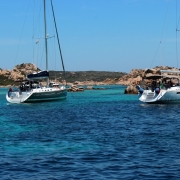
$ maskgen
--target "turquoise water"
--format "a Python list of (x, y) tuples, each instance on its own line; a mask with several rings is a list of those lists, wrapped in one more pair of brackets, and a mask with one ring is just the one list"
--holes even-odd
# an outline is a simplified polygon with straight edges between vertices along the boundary
[(0, 179), (99, 179), (180, 179), (180, 122), (179, 115), (180, 109), (178, 104), (172, 105), (155, 105), (144, 104), (138, 101), (137, 95), (123, 95), (125, 87), (121, 86), (105, 86), (107, 90), (87, 90), (83, 92), (69, 93), (67, 100), (42, 103), (26, 104), (9, 104), (5, 98), (6, 88), (0, 88), (0, 165), (1, 169), (0, 174)]

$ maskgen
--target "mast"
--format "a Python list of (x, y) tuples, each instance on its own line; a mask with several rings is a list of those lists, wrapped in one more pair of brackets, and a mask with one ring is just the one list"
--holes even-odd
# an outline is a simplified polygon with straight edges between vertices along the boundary
[[(45, 45), (46, 59), (46, 69), (48, 72), (48, 48), (47, 37), (48, 39), (47, 35), (47, 31), (46, 16), (46, 0), (44, 0), (44, 21), (45, 35)], [(49, 84), (49, 76), (47, 79), (47, 84), (46, 84), (48, 88)]]

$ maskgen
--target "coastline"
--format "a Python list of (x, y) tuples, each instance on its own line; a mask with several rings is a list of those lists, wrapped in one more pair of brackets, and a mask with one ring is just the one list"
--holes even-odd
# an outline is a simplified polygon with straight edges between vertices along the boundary
[[(102, 86), (100, 85), (104, 86), (108, 85), (106, 86), (111, 85), (116, 85), (114, 86), (119, 85), (127, 87), (127, 85), (116, 83), (117, 84), (111, 83), (90, 83), (84, 84), (86, 83), (79, 83), (81, 84), (77, 84), (75, 85), (77, 86)], [(17, 87), (17, 86), (10, 85), (6, 85), (4, 86), (0, 86), (0, 88), (4, 88)], [(72, 87), (70, 86), (74, 86), (75, 84), (71, 83), (67, 83), (67, 86)]]

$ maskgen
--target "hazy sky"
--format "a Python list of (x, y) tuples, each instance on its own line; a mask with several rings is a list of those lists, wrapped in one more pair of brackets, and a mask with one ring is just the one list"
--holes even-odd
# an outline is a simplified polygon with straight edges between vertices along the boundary
[[(117, 71), (128, 72), (132, 69), (142, 68), (140, 69), (150, 68), (161, 65), (166, 65), (175, 67), (179, 66), (176, 56), (176, 29), (176, 25), (180, 16), (180, 1), (176, 12), (176, 0), (53, 0), (54, 7), (59, 34), (65, 67), (66, 71), (85, 71), (89, 70), (108, 71)], [(43, 29), (43, 11), (42, 0), (0, 0), (0, 60), (1, 58), (0, 68), (5, 69), (13, 69), (15, 65), (23, 63), (35, 63), (41, 69), (45, 69), (44, 60), (44, 50), (40, 46), (44, 47), (43, 42), (43, 31), (39, 30), (39, 24)], [(49, 59), (54, 58), (58, 59), (58, 52), (55, 47), (54, 37), (48, 40), (49, 46)], [(53, 65), (50, 61), (49, 69), (56, 67), (56, 70), (62, 70), (60, 60)], [(53, 30), (49, 27), (48, 32), (50, 37), (55, 35)], [(50, 21), (50, 10), (47, 10), (48, 21)], [(180, 31), (177, 35), (180, 36)]]

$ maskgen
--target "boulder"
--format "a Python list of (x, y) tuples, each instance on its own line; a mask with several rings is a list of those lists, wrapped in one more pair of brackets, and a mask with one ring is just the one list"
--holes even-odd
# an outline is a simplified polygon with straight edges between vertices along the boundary
[(130, 85), (125, 89), (124, 94), (138, 94), (138, 89), (137, 91), (136, 86), (132, 85)]
[(71, 86), (68, 90), (68, 92), (75, 92), (84, 91), (84, 88), (83, 87), (79, 87), (75, 85)]

